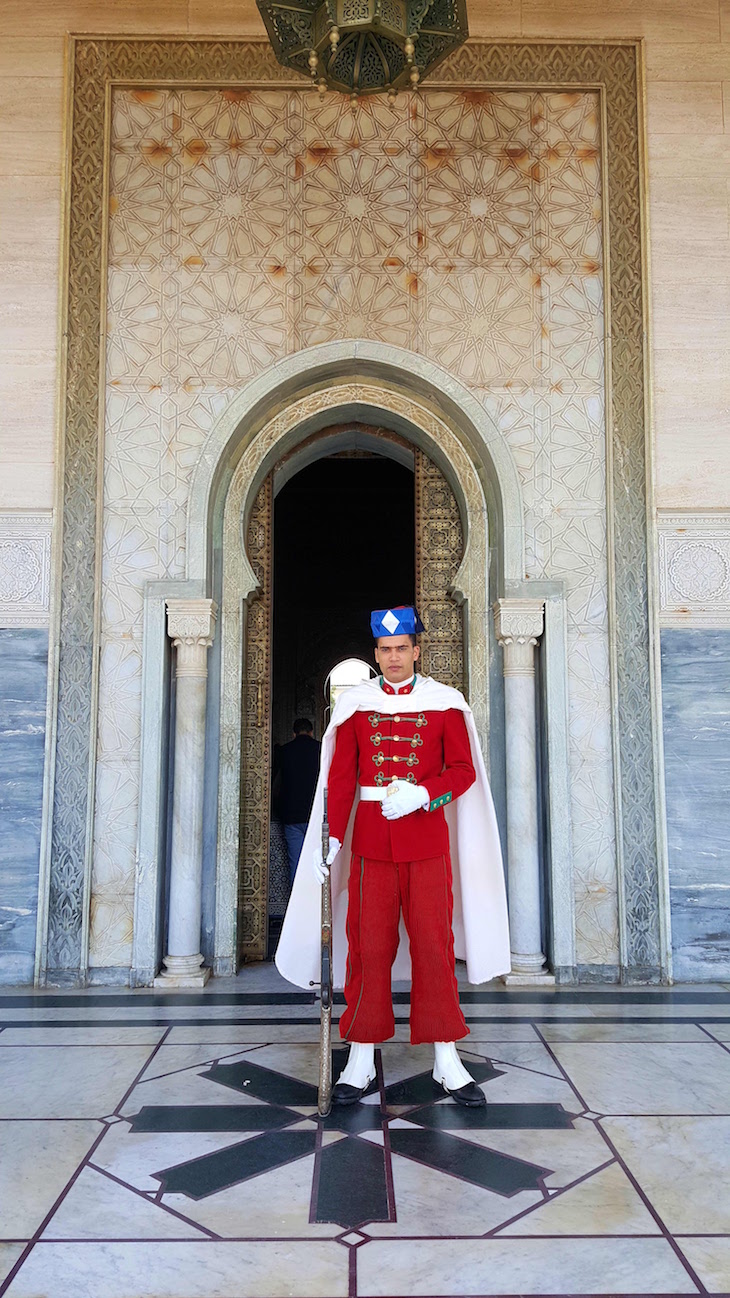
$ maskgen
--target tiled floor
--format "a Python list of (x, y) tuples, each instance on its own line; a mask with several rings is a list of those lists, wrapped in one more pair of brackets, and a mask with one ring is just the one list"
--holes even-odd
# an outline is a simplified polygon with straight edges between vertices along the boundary
[(379, 1090), (359, 1106), (316, 1120), (318, 1016), (314, 998), (281, 982), (272, 967), (263, 966), (189, 996), (106, 990), (0, 994), (0, 1295), (19, 1298), (395, 1298), (408, 1295), (679, 1295), (730, 1292), (730, 988), (507, 990), (461, 988), (471, 1032), (461, 1052), (488, 1097), (486, 1110), (464, 1110), (432, 1094), (430, 1049), (407, 1045), (407, 991), (397, 992), (397, 1038), (379, 1051)]

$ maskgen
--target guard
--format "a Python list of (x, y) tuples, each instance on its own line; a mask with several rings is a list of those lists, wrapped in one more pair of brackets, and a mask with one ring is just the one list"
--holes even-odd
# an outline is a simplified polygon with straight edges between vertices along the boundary
[[(370, 618), (381, 676), (341, 694), (323, 740), (320, 778), (304, 850), (314, 864), (314, 874), (298, 871), (275, 962), (285, 978), (303, 987), (318, 979), (318, 885), (332, 867), (335, 981), (345, 988), (346, 1010), (340, 1021), (340, 1035), (351, 1044), (348, 1062), (333, 1091), (334, 1102), (352, 1103), (369, 1091), (375, 1079), (374, 1046), (395, 1034), (390, 977), (411, 975), (411, 1042), (435, 1044), (434, 1082), (461, 1105), (484, 1105), (485, 1097), (460, 1060), (454, 1043), (469, 1033), (460, 1007), (454, 966), (455, 954), (466, 959), (470, 982), (479, 983), (509, 971), (509, 942), (503, 870), (496, 819), (472, 714), (460, 692), (417, 674), (418, 635), (424, 628), (414, 607), (398, 607), (374, 612)], [(317, 844), (325, 783), (328, 790), (331, 849), (325, 864)]]

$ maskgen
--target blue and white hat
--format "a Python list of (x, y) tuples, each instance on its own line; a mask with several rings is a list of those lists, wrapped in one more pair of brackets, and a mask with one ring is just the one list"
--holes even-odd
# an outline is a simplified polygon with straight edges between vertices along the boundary
[(370, 621), (372, 633), (375, 638), (419, 634), (426, 630), (416, 609), (411, 606), (396, 606), (391, 609), (376, 610), (372, 612)]

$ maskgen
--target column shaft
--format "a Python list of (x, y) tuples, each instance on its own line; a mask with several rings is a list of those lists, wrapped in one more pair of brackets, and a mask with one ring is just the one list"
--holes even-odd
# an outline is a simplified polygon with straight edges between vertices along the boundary
[(513, 973), (541, 972), (546, 961), (542, 952), (537, 804), (535, 700), (535, 674), (505, 674), (506, 763), (507, 789), (507, 844), (512, 962)]
[(216, 606), (211, 600), (167, 600), (168, 631), (176, 650), (176, 691), (173, 802), (167, 954), (164, 960), (165, 969), (154, 981), (158, 986), (202, 987), (211, 972), (202, 966), (203, 957), (200, 951), (201, 922), (203, 821), (207, 676), (207, 651), (213, 640)]
[(205, 728), (207, 682), (205, 677), (179, 676), (177, 680), (175, 737), (174, 746), (174, 783), (168, 939), (168, 954), (179, 957), (198, 953), (200, 945), (202, 881), (202, 844)]

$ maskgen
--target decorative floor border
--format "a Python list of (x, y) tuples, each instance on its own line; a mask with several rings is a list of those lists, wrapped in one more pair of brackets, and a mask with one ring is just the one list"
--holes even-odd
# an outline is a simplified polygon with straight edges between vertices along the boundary
[[(99, 621), (102, 446), (100, 382), (104, 369), (104, 288), (106, 273), (106, 180), (111, 83), (303, 85), (277, 63), (266, 40), (81, 37), (69, 38), (63, 345), (58, 467), (59, 495), (54, 581), (52, 703), (41, 876), (37, 969), (39, 981), (77, 982), (86, 978), (92, 841)], [(604, 113), (605, 215), (607, 234), (611, 373), (609, 382), (607, 468), (610, 621), (614, 714), (621, 963), (625, 977), (657, 979), (667, 975), (668, 933), (657, 698), (657, 653), (653, 634), (653, 563), (648, 563), (646, 413), (648, 402), (644, 257), (643, 73), (640, 43), (472, 42), (444, 61), (430, 85), (469, 88), (593, 88), (600, 91)]]

